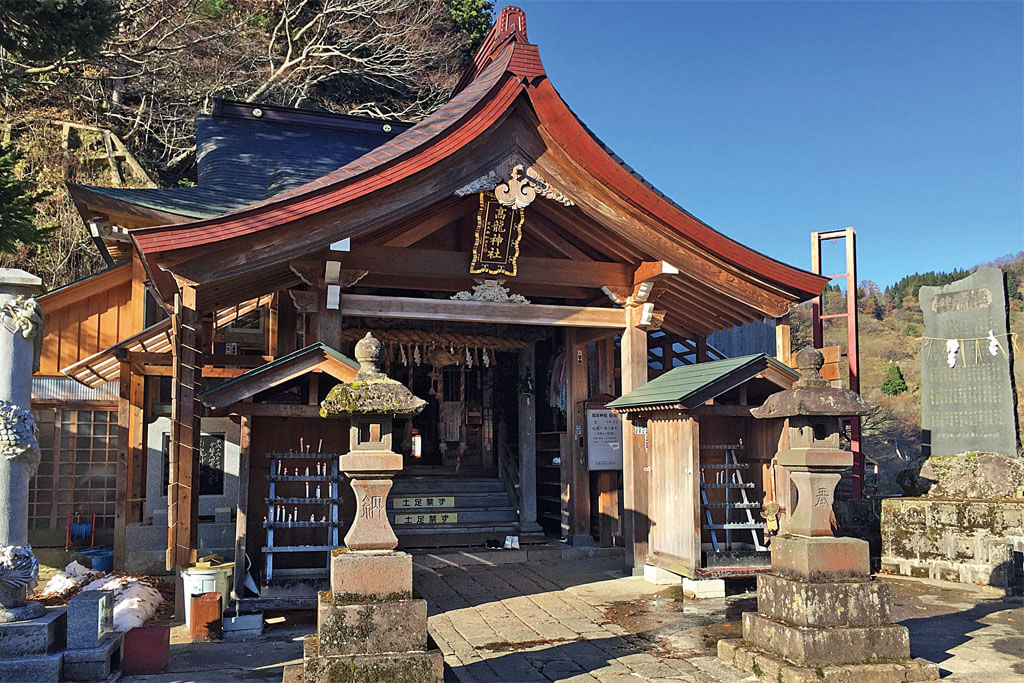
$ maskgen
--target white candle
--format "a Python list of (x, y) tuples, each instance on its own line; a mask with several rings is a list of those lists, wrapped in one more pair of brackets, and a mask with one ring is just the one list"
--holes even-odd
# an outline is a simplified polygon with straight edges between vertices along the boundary
[(307, 476), (307, 478), (310, 474), (310, 471), (308, 466), (306, 466), (305, 471), (305, 476)]
[(309, 499), (309, 483), (307, 480), (305, 483), (305, 497)]
[(316, 497), (318, 500), (321, 496), (321, 487), (318, 485), (316, 488)]

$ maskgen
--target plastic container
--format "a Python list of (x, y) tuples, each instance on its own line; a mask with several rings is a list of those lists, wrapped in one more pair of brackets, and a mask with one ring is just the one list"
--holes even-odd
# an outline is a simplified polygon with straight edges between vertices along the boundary
[(122, 673), (126, 675), (146, 675), (163, 673), (169, 661), (169, 647), (170, 625), (154, 625), (133, 628), (125, 634), (122, 647)]
[(213, 592), (219, 593), (221, 597), (220, 601), (222, 612), (226, 607), (230, 593), (233, 563), (226, 564), (210, 567), (189, 567), (181, 571), (185, 600), (185, 611), (186, 625), (191, 629), (191, 596)]
[(109, 572), (113, 571), (113, 552), (105, 549), (95, 549), (84, 552), (85, 555), (90, 558), (91, 567), (94, 571)]

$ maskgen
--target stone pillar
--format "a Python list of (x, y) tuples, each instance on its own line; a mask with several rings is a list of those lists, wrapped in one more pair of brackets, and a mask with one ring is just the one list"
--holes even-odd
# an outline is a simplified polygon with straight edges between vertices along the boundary
[(26, 591), (35, 586), (38, 571), (37, 562), (28, 544), (28, 502), (29, 480), (34, 474), (39, 462), (39, 451), (34, 420), (30, 412), (32, 374), (38, 366), (42, 335), (42, 313), (32, 295), (40, 292), (42, 281), (37, 277), (18, 269), (0, 269), (0, 566), (7, 578), (0, 580), (0, 611), (0, 621), (13, 621), (37, 617), (42, 611), (39, 603), (25, 604)]

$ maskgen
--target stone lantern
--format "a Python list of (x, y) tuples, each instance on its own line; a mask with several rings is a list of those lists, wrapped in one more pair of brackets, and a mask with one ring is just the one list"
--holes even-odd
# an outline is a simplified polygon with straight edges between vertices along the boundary
[[(412, 556), (395, 550), (398, 543), (387, 516), (387, 497), (392, 485), (392, 477), (402, 469), (402, 456), (392, 450), (392, 424), (394, 417), (417, 415), (427, 403), (379, 370), (384, 345), (369, 333), (355, 345), (355, 356), (361, 367), (353, 382), (336, 385), (321, 404), (321, 417), (350, 417), (350, 451), (340, 457), (341, 469), (350, 480), (356, 500), (354, 521), (345, 537), (345, 547), (331, 551), (330, 591), (320, 593), (317, 611), (317, 633), (306, 638), (301, 675), (302, 680), (318, 683), (359, 680), (439, 682), (443, 679), (443, 655), (428, 639), (426, 601), (412, 597)], [(286, 670), (285, 679), (293, 674)]]
[(350, 415), (350, 451), (341, 457), (340, 468), (350, 479), (356, 500), (356, 516), (344, 540), (348, 550), (393, 550), (397, 545), (397, 539), (390, 525), (386, 512), (386, 499), (392, 485), (391, 478), (404, 467), (402, 456), (392, 450), (393, 418), (418, 414), (427, 403), (414, 395), (404, 385), (388, 377), (379, 369), (378, 364), (383, 355), (383, 344), (369, 332), (355, 346), (355, 356), (361, 367), (353, 382), (336, 385), (322, 403), (320, 412), (323, 417)]
[(911, 660), (907, 628), (891, 623), (891, 603), (888, 584), (871, 580), (868, 541), (833, 537), (831, 522), (834, 493), (842, 472), (853, 464), (852, 453), (839, 449), (839, 417), (867, 414), (871, 407), (852, 391), (831, 387), (819, 374), (824, 361), (820, 351), (807, 346), (795, 356), (801, 376), (792, 389), (771, 395), (763, 405), (750, 411), (754, 417), (784, 419), (786, 425), (776, 461), (788, 477), (790, 489), (778, 535), (771, 541), (772, 571), (757, 576), (758, 612), (743, 613), (743, 640), (719, 640), (719, 657), (766, 680), (937, 680), (938, 668), (925, 660)]

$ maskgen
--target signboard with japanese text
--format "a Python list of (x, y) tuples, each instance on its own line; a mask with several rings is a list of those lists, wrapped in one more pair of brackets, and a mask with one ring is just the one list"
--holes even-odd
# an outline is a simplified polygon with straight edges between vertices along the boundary
[(586, 414), (588, 470), (621, 470), (623, 466), (622, 449), (622, 417), (610, 410), (603, 408), (587, 408)]
[(489, 193), (480, 193), (480, 207), (478, 211), (470, 273), (515, 276), (517, 272), (517, 262), (525, 214), (523, 209), (503, 206)]

